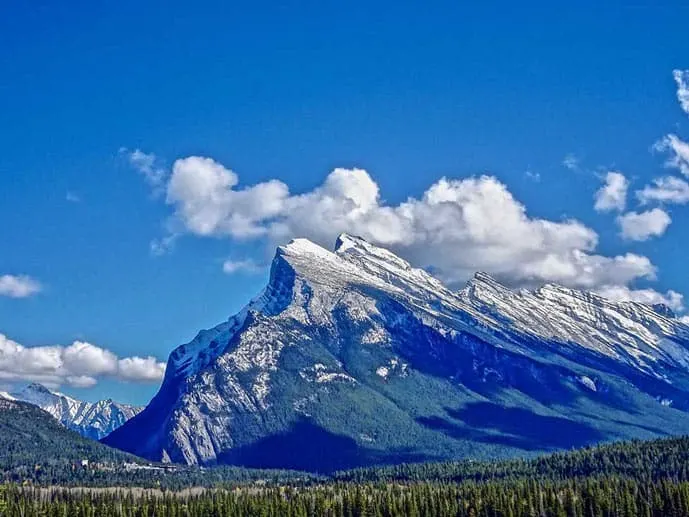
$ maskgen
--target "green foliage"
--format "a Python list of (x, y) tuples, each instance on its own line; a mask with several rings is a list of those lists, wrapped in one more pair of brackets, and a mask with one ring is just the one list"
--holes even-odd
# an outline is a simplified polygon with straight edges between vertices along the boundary
[(135, 486), (174, 489), (191, 486), (213, 486), (230, 483), (234, 484), (262, 480), (277, 482), (287, 479), (306, 479), (304, 474), (275, 470), (267, 471), (228, 467), (210, 469), (154, 464), (86, 438), (62, 426), (47, 413), (35, 406), (25, 403), (0, 400), (0, 481), (22, 484), (102, 487), (107, 486)]
[[(294, 517), (322, 516), (341, 517), (455, 516), (464, 517), (667, 517), (689, 516), (689, 437), (648, 441), (634, 441), (597, 446), (530, 459), (477, 462), (468, 461), (413, 464), (352, 470), (325, 477), (278, 470), (267, 471), (225, 467), (209, 469), (155, 465), (86, 440), (56, 424), (49, 416), (28, 405), (16, 404), (0, 414), (0, 467), (6, 483), (0, 486), (0, 517), (76, 516), (189, 517), (221, 516)], [(89, 466), (79, 463), (86, 455)]]
[(679, 482), (689, 481), (689, 437), (680, 437), (648, 441), (638, 440), (608, 444), (566, 452), (561, 452), (530, 459), (518, 459), (488, 462), (464, 461), (433, 463), (407, 464), (385, 467), (358, 469), (338, 473), (333, 477), (340, 481), (369, 482), (414, 481), (434, 480), (459, 482), (464, 481), (509, 480), (523, 479), (560, 480), (582, 477), (601, 476), (620, 476), (633, 478), (645, 482), (666, 479)]
[(531, 481), (442, 483), (388, 484), (331, 484), (306, 487), (289, 487), (245, 488), (238, 490), (207, 490), (200, 493), (169, 493), (114, 490), (108, 491), (23, 488), (9, 485), (0, 494), (3, 506), (0, 515), (11, 517), (65, 516), (84, 517), (136, 516), (144, 517), (167, 516), (206, 517), (224, 516), (327, 517), (431, 517), (530, 517), (534, 516), (555, 517), (674, 517), (689, 515), (689, 483), (666, 481), (643, 483), (633, 479), (608, 477), (558, 481)]

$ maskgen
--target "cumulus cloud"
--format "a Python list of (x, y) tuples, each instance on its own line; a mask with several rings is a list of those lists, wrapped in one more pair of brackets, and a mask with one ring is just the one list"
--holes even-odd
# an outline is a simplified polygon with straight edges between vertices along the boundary
[(3, 296), (13, 298), (25, 298), (33, 295), (39, 293), (42, 289), (41, 283), (27, 275), (14, 275), (7, 274), (3, 275), (0, 275), (0, 296)]
[(653, 202), (679, 204), (684, 204), (689, 203), (689, 183), (679, 178), (671, 176), (665, 176), (653, 180), (652, 185), (648, 185), (636, 192), (637, 199), (643, 204), (647, 204)]
[(689, 114), (689, 70), (679, 70), (677, 69), (672, 72), (677, 85), (677, 97), (681, 107), (685, 113)]
[(232, 274), (240, 272), (253, 273), (260, 271), (261, 267), (257, 263), (252, 260), (248, 259), (236, 260), (228, 259), (223, 262), (222, 268), (224, 273), (228, 274)]
[(167, 186), (167, 203), (175, 207), (176, 215), (187, 230), (195, 234), (204, 236), (219, 235), (230, 235), (241, 238), (260, 236), (266, 232), (263, 222), (281, 214), (285, 207), (285, 201), (289, 195), (288, 187), (276, 179), (239, 190), (234, 188), (238, 183), (238, 177), (235, 173), (209, 158), (192, 156), (178, 160), (174, 163), (170, 180)]
[(87, 387), (95, 385), (99, 378), (105, 377), (134, 382), (153, 382), (162, 379), (165, 369), (165, 364), (157, 361), (154, 357), (135, 357), (120, 358), (111, 351), (83, 341), (76, 341), (67, 347), (58, 345), (26, 347), (0, 333), (0, 381), (25, 381), (40, 382), (53, 387), (66, 384), (76, 387)]
[[(285, 183), (275, 180), (241, 187), (238, 175), (210, 158), (192, 156), (175, 161), (166, 184), (166, 202), (172, 209), (169, 238), (173, 240), (184, 233), (206, 237), (227, 237), (235, 239), (261, 239), (270, 247), (296, 237), (305, 237), (330, 248), (336, 236), (343, 232), (357, 234), (373, 242), (390, 248), (419, 266), (429, 268), (451, 285), (459, 286), (478, 270), (487, 271), (511, 286), (533, 286), (546, 282), (557, 282), (567, 286), (591, 289), (606, 285), (627, 285), (639, 279), (654, 279), (655, 268), (648, 258), (631, 253), (610, 257), (597, 254), (598, 234), (579, 221), (568, 219), (556, 221), (529, 216), (524, 205), (518, 202), (504, 184), (491, 176), (456, 179), (442, 178), (433, 184), (419, 197), (412, 197), (396, 205), (383, 202), (378, 185), (365, 170), (337, 168), (327, 175), (322, 184), (307, 192), (293, 195)], [(243, 268), (231, 261), (225, 266), (226, 271), (233, 272)]]
[(620, 211), (625, 210), (629, 182), (623, 173), (611, 171), (606, 174), (604, 184), (595, 194), (594, 198), (595, 200), (594, 209), (599, 212), (607, 212), (615, 210)]
[(640, 241), (644, 241), (650, 238), (664, 234), (671, 222), (671, 218), (665, 211), (659, 208), (656, 208), (651, 210), (639, 213), (635, 212), (630, 212), (618, 217), (618, 222), (622, 237), (628, 240)]
[(164, 376), (166, 364), (162, 362), (158, 362), (155, 357), (149, 356), (144, 358), (136, 356), (118, 360), (118, 378), (126, 381), (139, 382), (156, 382), (161, 380)]
[(669, 155), (664, 165), (668, 168), (673, 168), (679, 170), (684, 176), (689, 176), (689, 143), (682, 140), (677, 136), (673, 134), (668, 134), (654, 145), (655, 150)]
[(684, 299), (683, 295), (673, 290), (669, 290), (665, 293), (661, 293), (652, 289), (631, 289), (625, 286), (604, 286), (596, 290), (600, 295), (614, 301), (633, 301), (649, 305), (660, 304), (666, 305), (674, 311), (680, 311), (684, 310)]

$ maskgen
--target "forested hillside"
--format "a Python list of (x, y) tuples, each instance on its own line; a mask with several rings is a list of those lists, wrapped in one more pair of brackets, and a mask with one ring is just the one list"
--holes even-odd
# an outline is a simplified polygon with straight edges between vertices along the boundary
[[(36, 433), (28, 431), (21, 419), (34, 409), (21, 405), (11, 411), (19, 418), (14, 425), (2, 419), (2, 440), (0, 452), (4, 469), (9, 458), (28, 462), (23, 470), (13, 465), (10, 475), (4, 470), (5, 477), (14, 481), (0, 486), (0, 515), (29, 517), (50, 515), (93, 516), (268, 516), (396, 517), (401, 516), (524, 517), (528, 516), (587, 517), (661, 517), (689, 515), (689, 438), (626, 442), (549, 455), (535, 459), (492, 462), (469, 461), (406, 465), (341, 472), (328, 477), (289, 472), (223, 468), (210, 469), (178, 467), (168, 470), (155, 465), (129, 470), (122, 468), (123, 463), (109, 471), (95, 468), (66, 467), (70, 458), (85, 454), (103, 454), (103, 446), (93, 443), (94, 449), (82, 448), (90, 443), (76, 444), (71, 432), (64, 430), (64, 440), (51, 445), (47, 442), (59, 436), (49, 424), (35, 425)], [(31, 440), (23, 447), (5, 435), (11, 429), (19, 437)], [(60, 460), (41, 464), (44, 450)], [(83, 488), (49, 488), (53, 484), (79, 485)], [(41, 475), (47, 464), (52, 476)], [(179, 493), (166, 489), (193, 488)], [(111, 460), (132, 459), (109, 456)], [(62, 448), (61, 456), (52, 447)]]

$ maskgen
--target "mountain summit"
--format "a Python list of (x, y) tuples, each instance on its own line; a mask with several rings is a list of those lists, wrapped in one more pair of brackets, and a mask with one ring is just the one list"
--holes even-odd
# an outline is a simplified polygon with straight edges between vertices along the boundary
[(604, 440), (684, 433), (689, 423), (689, 328), (669, 314), (638, 303), (615, 303), (590, 293), (548, 285), (534, 291), (512, 291), (484, 273), (477, 274), (459, 293), (451, 290), (440, 281), (387, 250), (350, 235), (339, 236), (334, 253), (302, 238), (277, 249), (266, 288), (239, 313), (172, 352), (162, 386), (147, 408), (104, 439), (105, 443), (147, 458), (195, 464), (229, 464), (324, 471), (371, 464), (470, 457), (503, 457), (583, 445)]

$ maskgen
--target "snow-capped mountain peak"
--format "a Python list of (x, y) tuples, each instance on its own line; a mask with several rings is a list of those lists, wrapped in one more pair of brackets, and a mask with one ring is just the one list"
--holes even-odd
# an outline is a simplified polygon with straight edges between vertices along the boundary
[[(161, 391), (141, 414), (107, 437), (105, 442), (149, 458), (204, 464), (229, 463), (296, 468), (351, 467), (350, 461), (398, 461), (402, 450), (433, 459), (462, 456), (499, 445), (512, 453), (542, 447), (548, 438), (533, 442), (533, 429), (557, 423), (558, 430), (549, 435), (571, 437), (555, 443), (569, 447), (577, 441), (605, 437), (648, 435), (656, 417), (664, 421), (662, 430), (681, 429), (687, 422), (675, 411), (689, 409), (689, 328), (655, 308), (630, 302), (616, 303), (592, 293), (550, 284), (534, 290), (511, 290), (486, 273), (477, 273), (461, 291), (452, 291), (436, 278), (386, 249), (344, 233), (331, 251), (305, 239), (295, 239), (277, 249), (266, 287), (237, 314), (172, 352)], [(304, 442), (319, 450), (314, 457), (304, 453)]]
[(10, 394), (13, 399), (23, 401), (38, 406), (47, 412), (66, 427), (76, 431), (84, 436), (95, 439), (101, 439), (135, 415), (144, 408), (114, 402), (110, 399), (98, 401), (94, 403), (77, 400), (61, 393), (52, 391), (38, 383), (32, 383), (19, 390)]

